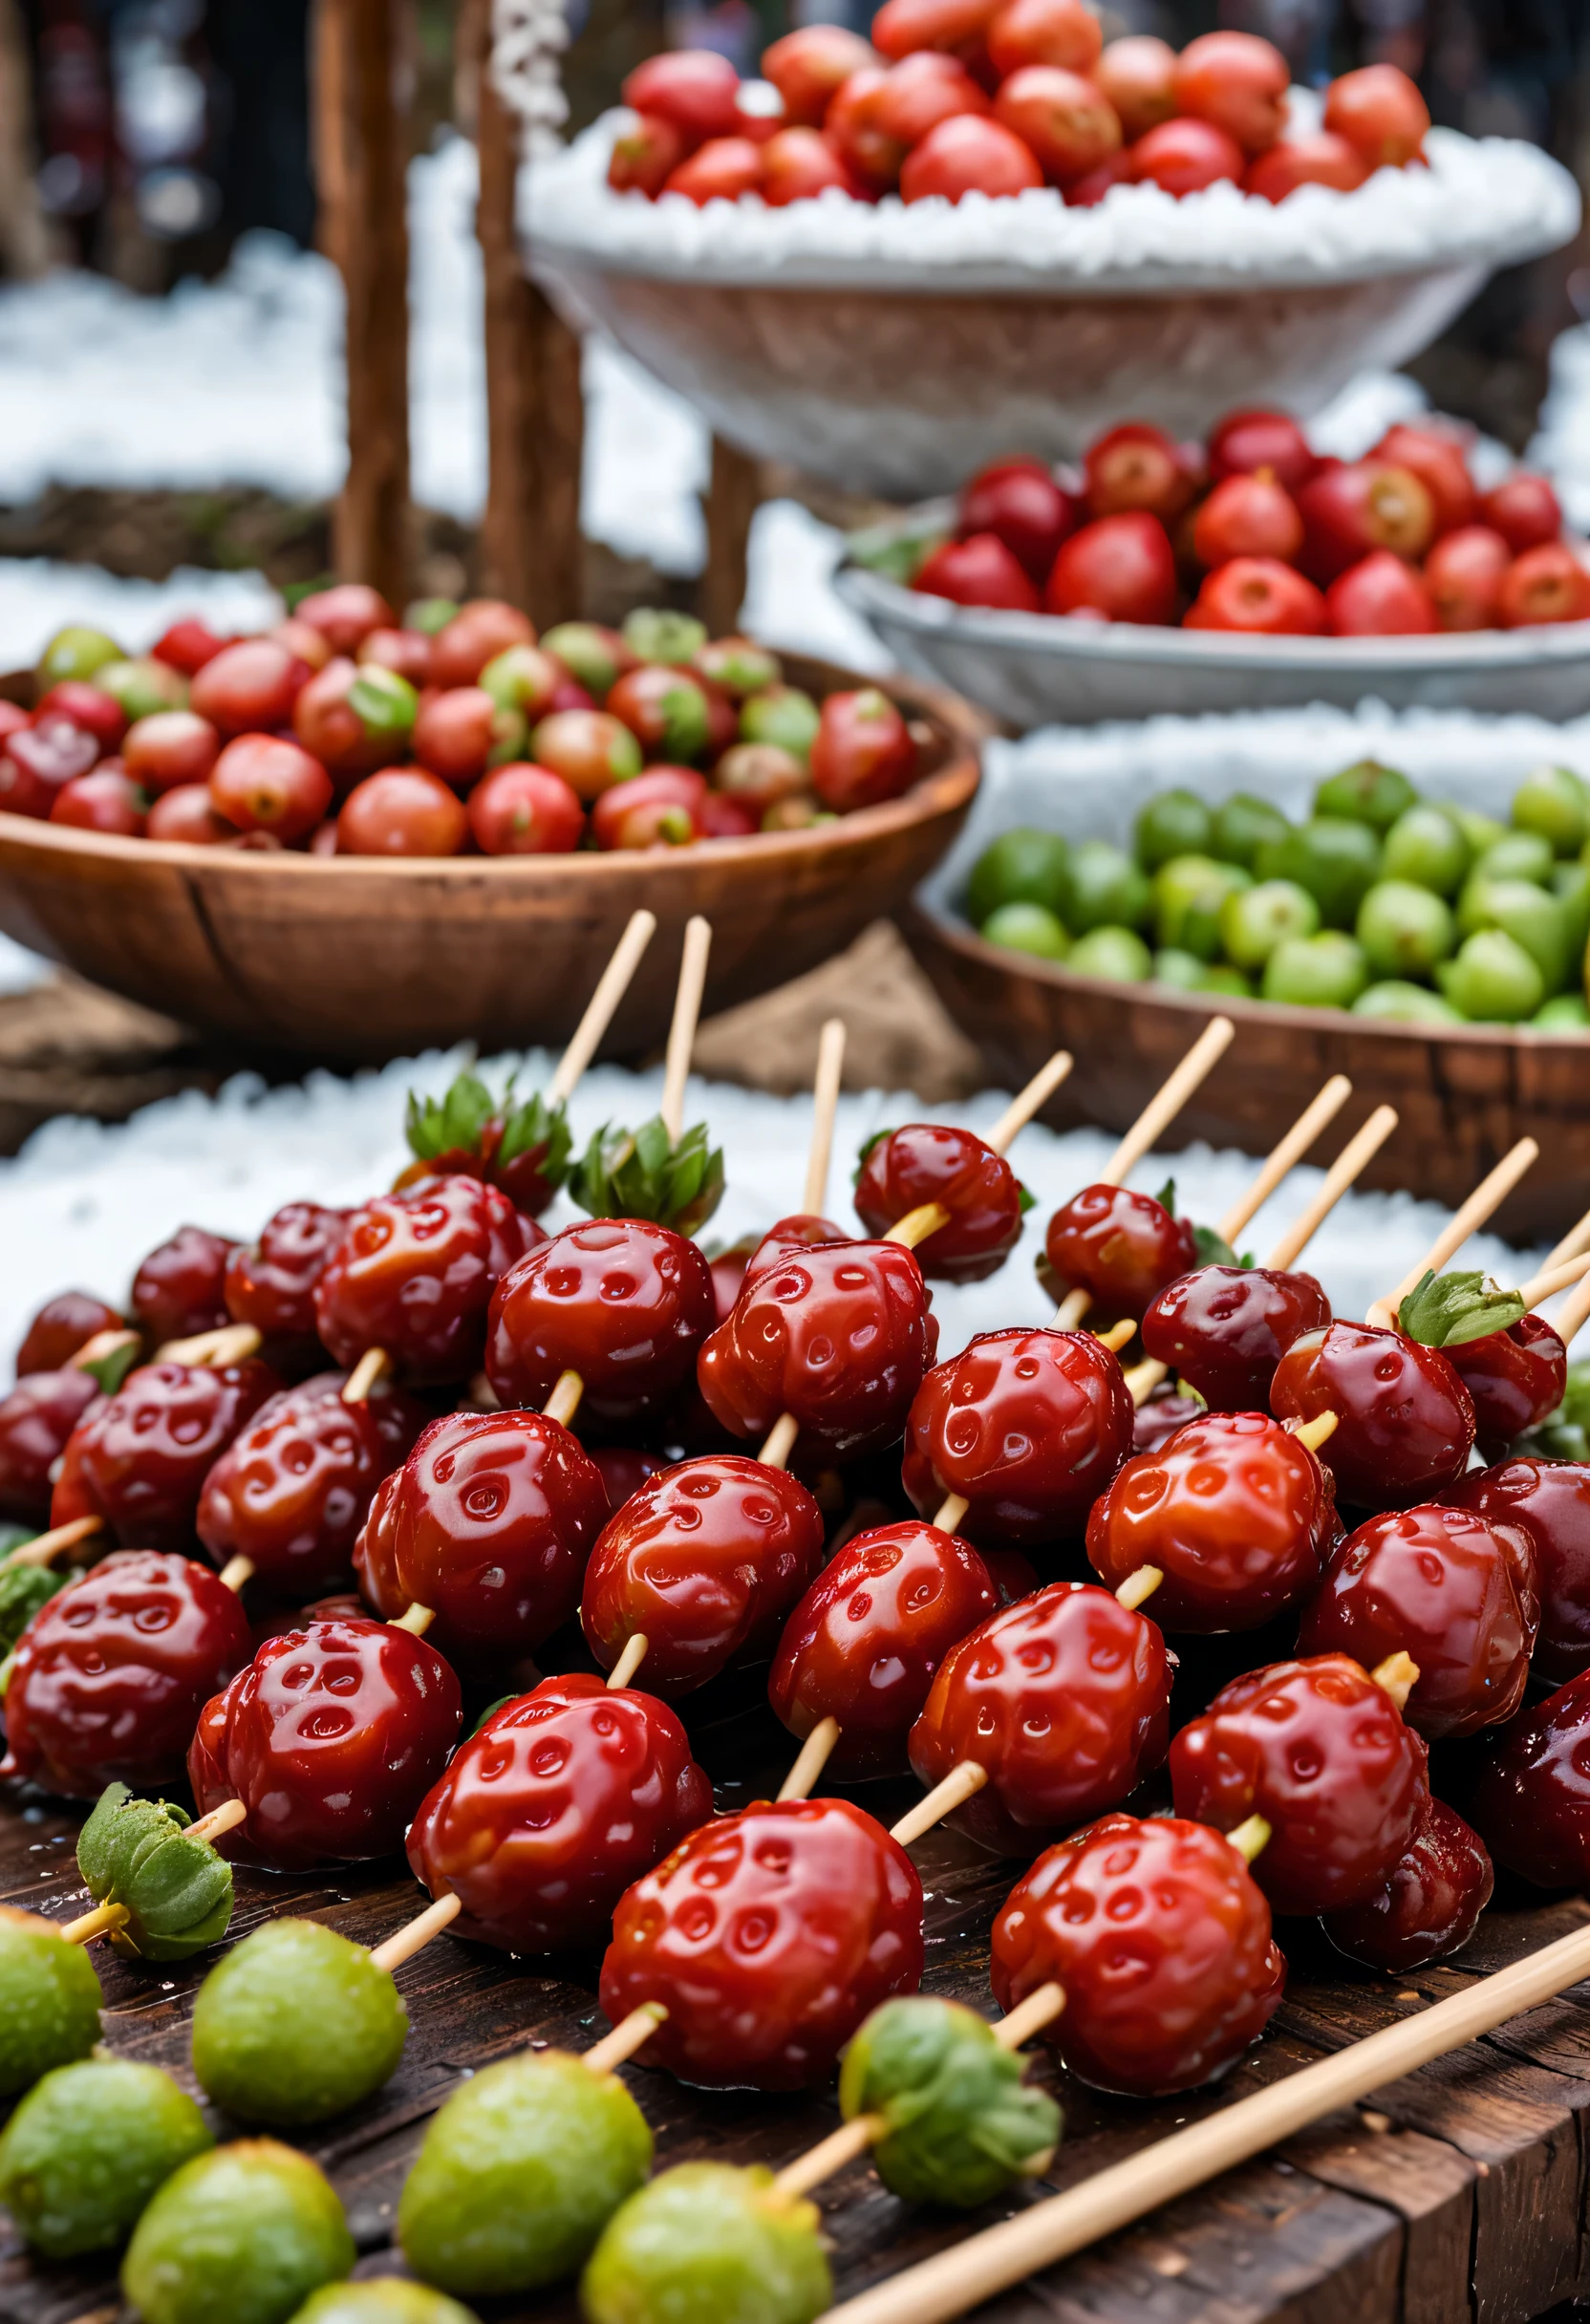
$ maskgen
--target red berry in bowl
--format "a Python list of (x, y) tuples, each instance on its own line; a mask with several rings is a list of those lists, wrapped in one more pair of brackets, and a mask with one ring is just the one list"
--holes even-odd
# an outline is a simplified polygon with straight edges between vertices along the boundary
[(911, 585), (916, 592), (942, 597), (961, 605), (1038, 613), (1042, 603), (1031, 578), (1005, 543), (990, 532), (979, 532), (963, 539), (943, 544), (925, 559)]
[(121, 769), (107, 763), (64, 785), (52, 805), (50, 820), (57, 824), (130, 838), (144, 836), (147, 807), (145, 795)]
[(652, 200), (659, 196), (670, 175), (687, 156), (689, 142), (677, 125), (657, 116), (636, 115), (633, 125), (620, 127), (614, 139), (609, 161), (608, 184), (617, 192), (638, 191)]
[(763, 198), (769, 207), (781, 207), (801, 200), (815, 198), (831, 187), (858, 199), (864, 191), (831, 140), (816, 128), (799, 125), (780, 130), (763, 147)]
[(222, 751), (209, 777), (210, 795), (217, 811), (239, 829), (268, 831), (286, 844), (307, 834), (323, 818), (333, 795), (331, 780), (320, 762), (295, 742), (272, 736), (250, 734), (233, 739)]
[(1433, 502), (1435, 531), (1438, 536), (1474, 521), (1478, 500), (1461, 441), (1454, 435), (1437, 428), (1400, 423), (1392, 426), (1372, 450), (1371, 457), (1408, 470), (1424, 483)]
[(1064, 191), (1067, 206), (1092, 207), (1103, 202), (1115, 185), (1134, 182), (1130, 149), (1126, 148), (1111, 156), (1107, 161), (1070, 183)]
[(953, 204), (974, 191), (994, 199), (1013, 195), (1042, 185), (1042, 171), (1026, 143), (998, 121), (962, 114), (940, 123), (908, 156), (901, 170), (900, 192), (906, 203), (940, 196)]
[(1370, 167), (1404, 166), (1423, 158), (1423, 140), (1430, 125), (1429, 110), (1415, 83), (1396, 66), (1382, 62), (1343, 75), (1328, 86), (1321, 126), (1344, 139), (1359, 150)]
[(1407, 635), (1433, 634), (1439, 627), (1431, 595), (1420, 574), (1389, 550), (1377, 550), (1364, 558), (1333, 581), (1325, 595), (1327, 624), (1333, 635)]
[(1147, 512), (1169, 526), (1194, 499), (1199, 482), (1195, 459), (1164, 431), (1147, 422), (1127, 422), (1111, 429), (1091, 443), (1085, 458), (1085, 487), (1087, 511), (1094, 520), (1121, 513)]
[(68, 679), (52, 686), (35, 703), (34, 720), (54, 716), (62, 718), (94, 736), (101, 752), (114, 752), (121, 742), (128, 726), (127, 714), (116, 698), (89, 682)]
[(1243, 191), (1277, 204), (1303, 185), (1321, 185), (1342, 193), (1353, 192), (1368, 177), (1368, 167), (1355, 147), (1329, 131), (1317, 131), (1280, 140), (1250, 162), (1242, 180)]
[(742, 195), (761, 191), (763, 173), (763, 147), (747, 138), (735, 136), (712, 139), (672, 170), (663, 187), (664, 194), (679, 194), (701, 207), (713, 200), (738, 201)]
[(202, 620), (190, 617), (174, 623), (150, 650), (151, 656), (190, 678), (232, 640), (218, 636)]
[(878, 62), (877, 54), (863, 37), (832, 22), (805, 25), (771, 44), (762, 54), (762, 73), (779, 91), (784, 101), (786, 122), (791, 126), (822, 127), (831, 99), (850, 74)]
[(1497, 611), (1502, 627), (1510, 628), (1577, 621), (1590, 617), (1590, 575), (1578, 555), (1562, 541), (1545, 543), (1521, 552), (1499, 584)]
[(1036, 64), (1022, 67), (1001, 84), (996, 105), (997, 118), (1029, 146), (1050, 183), (1064, 187), (1108, 161), (1122, 144), (1119, 118), (1091, 81), (1075, 73), (1051, 65)]
[(14, 729), (0, 748), (0, 810), (47, 820), (62, 787), (92, 770), (100, 754), (94, 736), (67, 720), (53, 716)]
[(1156, 516), (1141, 510), (1107, 516), (1084, 527), (1060, 548), (1045, 592), (1045, 607), (1051, 613), (1094, 613), (1107, 619), (1148, 625), (1166, 625), (1173, 619), (1177, 595), (1174, 557), (1165, 527)]
[(127, 731), (120, 755), (130, 777), (153, 797), (183, 785), (205, 784), (221, 748), (221, 739), (215, 727), (191, 710), (160, 711), (138, 721)]
[(468, 828), (464, 806), (447, 785), (420, 768), (389, 768), (367, 777), (349, 794), (336, 819), (336, 853), (359, 855), (440, 856), (458, 853)]
[(733, 134), (740, 75), (728, 58), (708, 50), (678, 50), (649, 56), (627, 75), (622, 85), (622, 101), (638, 114), (657, 116), (674, 123), (694, 145)]
[(534, 626), (519, 609), (497, 599), (473, 599), (465, 602), (433, 637), (431, 681), (440, 689), (473, 686), (487, 663), (516, 644), (536, 645), (537, 635)]
[(1324, 587), (1372, 550), (1385, 549), (1403, 559), (1422, 558), (1435, 535), (1435, 505), (1426, 484), (1408, 469), (1372, 459), (1351, 463), (1329, 462), (1298, 490), (1297, 498), (1306, 532), (1300, 563), (1308, 576)]
[(364, 639), (376, 629), (392, 629), (397, 615), (379, 592), (365, 583), (342, 583), (315, 592), (298, 600), (292, 617), (323, 635), (333, 656), (354, 656)]
[(1247, 165), (1242, 147), (1218, 125), (1185, 116), (1163, 122), (1135, 142), (1129, 150), (1134, 182), (1153, 183), (1174, 198), (1182, 198), (1223, 181), (1239, 182)]
[(988, 26), (986, 36), (988, 54), (995, 73), (1002, 79), (1029, 65), (1050, 66), (1077, 75), (1091, 75), (1100, 58), (1104, 37), (1097, 14), (1081, 0), (1005, 0)]
[(849, 75), (830, 102), (824, 131), (847, 167), (873, 197), (896, 185), (905, 157), (903, 148), (878, 127), (872, 118), (872, 107), (886, 81), (886, 68), (876, 63), (861, 67)]
[(873, 18), (870, 30), (873, 46), (886, 56), (896, 59), (916, 51), (928, 49), (958, 54), (982, 41), (999, 0), (886, 0)]
[(1445, 534), (1430, 549), (1422, 571), (1442, 631), (1472, 632), (1498, 626), (1501, 584), (1514, 556), (1502, 535), (1487, 524), (1471, 524)]
[(1285, 57), (1271, 42), (1239, 31), (1217, 31), (1192, 39), (1177, 57), (1172, 88), (1179, 111), (1222, 130), (1248, 155), (1257, 155), (1276, 142), (1285, 129), (1290, 73)]
[[(147, 813), (145, 834), (148, 839), (204, 846), (217, 845), (236, 835), (235, 828), (216, 813), (206, 781), (182, 784), (155, 798)], [(0, 776), (5, 764), (0, 760)]]
[(1321, 635), (1328, 626), (1324, 597), (1315, 585), (1291, 567), (1274, 559), (1238, 557), (1220, 566), (1207, 575), (1182, 626), (1195, 630), (1218, 630), (1259, 635)]
[(962, 488), (957, 505), (957, 530), (963, 541), (978, 534), (993, 534), (1004, 544), (1039, 589), (1046, 580), (1061, 544), (1076, 527), (1079, 515), (1073, 499), (1040, 461), (1025, 458), (999, 461), (982, 469)]
[(901, 711), (880, 689), (870, 687), (827, 695), (821, 707), (819, 728), (808, 754), (812, 785), (825, 806), (841, 814), (900, 796), (915, 779), (916, 747)]
[(1192, 537), (1195, 556), (1206, 567), (1214, 567), (1239, 556), (1271, 558), (1290, 564), (1300, 549), (1303, 537), (1302, 520), (1289, 493), (1275, 479), (1257, 475), (1234, 475), (1219, 482), (1195, 513)]
[(1156, 36), (1129, 34), (1107, 45), (1091, 70), (1091, 75), (1118, 115), (1126, 139), (1133, 144), (1150, 130), (1172, 118), (1177, 107), (1174, 86), (1177, 59), (1175, 51)]
[(223, 736), (272, 731), (290, 725), (296, 697), (312, 674), (308, 663), (278, 641), (266, 637), (238, 640), (207, 662), (193, 679), (188, 706), (214, 725)]
[(1561, 509), (1555, 491), (1545, 478), (1520, 469), (1480, 498), (1479, 514), (1483, 522), (1499, 532), (1514, 554), (1559, 538), (1562, 525)]
[(360, 668), (376, 668), (390, 671), (406, 679), (417, 691), (431, 684), (432, 642), (428, 634), (416, 630), (391, 627), (375, 629), (366, 635), (357, 648), (355, 658)]
[(652, 765), (631, 780), (603, 791), (591, 810), (591, 835), (600, 850), (643, 850), (689, 845), (702, 834), (701, 820), (709, 794), (705, 778), (692, 768)]
[(430, 774), (459, 787), (468, 787), (493, 764), (503, 763), (522, 753), (526, 737), (526, 721), (519, 712), (502, 705), (480, 685), (467, 685), (434, 693), (421, 701), (413, 725), (413, 750), (418, 761)]
[(931, 50), (912, 54), (890, 67), (869, 104), (869, 118), (881, 134), (909, 151), (942, 121), (966, 114), (985, 116), (990, 112), (988, 100), (956, 58)]
[(1253, 474), (1267, 468), (1289, 493), (1295, 493), (1315, 472), (1320, 463), (1298, 423), (1282, 413), (1259, 409), (1233, 411), (1218, 422), (1207, 441), (1210, 472), (1216, 481), (1235, 474)]
[(477, 844), (485, 854), (568, 852), (576, 847), (585, 826), (585, 811), (577, 795), (560, 776), (534, 764), (515, 764), (496, 768), (474, 788), (467, 805), (468, 825)]

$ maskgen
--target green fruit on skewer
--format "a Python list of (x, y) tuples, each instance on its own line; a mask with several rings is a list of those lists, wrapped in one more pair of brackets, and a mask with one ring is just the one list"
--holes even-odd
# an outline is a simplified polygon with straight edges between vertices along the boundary
[(78, 1837), (77, 1864), (97, 1904), (118, 1909), (105, 1929), (113, 1948), (125, 1956), (164, 1963), (183, 1960), (221, 1941), (229, 1926), (233, 1903), (232, 1868), (203, 1835), (195, 1833), (185, 1813), (173, 1805), (135, 1797), (123, 1783), (114, 1781), (103, 1793)]
[(0, 1905), (0, 2099), (28, 2089), (49, 2071), (86, 2057), (98, 2040), (101, 1990), (97, 1973), (83, 1947), (67, 1942), (55, 1924), (39, 1916)]
[(159, 2068), (123, 2059), (86, 2059), (47, 2073), (22, 2099), (0, 2137), (0, 2196), (28, 2242), (47, 2257), (59, 2260), (120, 2246), (157, 2190), (183, 2163), (213, 2147), (213, 2138), (194, 2101)]
[(204, 1981), (195, 2002), (192, 2025), (193, 2071), (211, 2100), (241, 2121), (281, 2127), (313, 2124), (347, 2111), (384, 2084), (398, 2065), (408, 2033), (407, 2011), (389, 1971), (367, 1949), (315, 1922), (295, 1917), (267, 1921), (228, 1952)]
[(158, 2189), (134, 2230), (121, 2270), (121, 2292), (148, 2324), (288, 2324), (314, 2290), (347, 2276), (356, 2255), (340, 2202), (323, 2173), (308, 2157), (271, 2140), (251, 2140), (216, 2147), (183, 2164)]

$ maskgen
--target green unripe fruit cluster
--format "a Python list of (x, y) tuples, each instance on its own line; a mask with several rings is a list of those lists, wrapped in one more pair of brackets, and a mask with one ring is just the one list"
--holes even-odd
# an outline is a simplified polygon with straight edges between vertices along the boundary
[(1021, 2177), (1043, 2169), (1063, 2132), (1062, 2112), (1051, 2097), (1023, 2085), (1024, 2060), (1000, 2046), (990, 2024), (965, 2006), (919, 1994), (886, 2002), (864, 2023), (845, 2053), (840, 2078), (840, 2103), (843, 2116), (880, 2115), (889, 2127), (872, 2148), (872, 2159), (885, 2184), (902, 2199), (971, 2208), (992, 2200)]
[(366, 1950), (318, 1923), (292, 1917), (266, 1921), (226, 1955), (200, 1987), (191, 2022), (194, 2071), (207, 2095), (238, 2121), (281, 2127), (312, 2124), (345, 2112), (377, 2090), (398, 2067), (407, 2035), (408, 2014), (390, 1974)]

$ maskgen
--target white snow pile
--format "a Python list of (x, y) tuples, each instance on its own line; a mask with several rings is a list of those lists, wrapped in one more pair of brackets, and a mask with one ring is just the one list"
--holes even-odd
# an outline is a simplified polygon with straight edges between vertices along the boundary
[(1579, 228), (1580, 199), (1570, 173), (1528, 141), (1432, 130), (1427, 141), (1429, 168), (1384, 168), (1350, 195), (1310, 185), (1275, 205), (1225, 183), (1178, 200), (1151, 185), (1116, 185), (1094, 209), (1068, 208), (1053, 187), (993, 200), (974, 193), (954, 205), (938, 196), (908, 205), (892, 194), (873, 205), (830, 188), (817, 198), (771, 209), (755, 194), (698, 206), (684, 197), (613, 192), (605, 182), (613, 140), (625, 112), (611, 111), (565, 150), (527, 171), (526, 229), (553, 262), (723, 284), (764, 282), (770, 274), (793, 286), (891, 287), (903, 272), (932, 268), (936, 281), (955, 289), (1118, 286), (1149, 290), (1321, 284), (1448, 267), (1498, 267), (1561, 245)]

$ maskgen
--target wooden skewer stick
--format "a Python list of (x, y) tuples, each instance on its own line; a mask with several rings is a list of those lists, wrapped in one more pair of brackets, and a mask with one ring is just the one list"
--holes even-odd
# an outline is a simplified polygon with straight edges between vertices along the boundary
[(450, 1891), (434, 1902), (414, 1919), (378, 1946), (370, 1949), (370, 1958), (375, 1965), (390, 1972), (415, 1955), (455, 1920), (462, 1910), (462, 1899)]
[(822, 1216), (827, 1199), (836, 1111), (840, 1092), (848, 1031), (842, 1019), (830, 1018), (822, 1026), (814, 1086), (812, 1129), (802, 1202), (803, 1216)]
[(137, 1348), (141, 1345), (141, 1334), (130, 1328), (109, 1328), (94, 1335), (79, 1347), (70, 1360), (70, 1367), (86, 1368), (128, 1347)]
[(934, 1527), (950, 1535), (956, 1533), (970, 1508), (970, 1499), (952, 1492), (940, 1505), (933, 1520)]
[(1392, 1107), (1384, 1104), (1376, 1108), (1331, 1166), (1317, 1195), (1282, 1236), (1262, 1263), (1268, 1270), (1288, 1270), (1325, 1219), (1396, 1128), (1400, 1117)]
[(244, 1554), (239, 1553), (229, 1560), (221, 1570), (218, 1577), (224, 1585), (235, 1593), (240, 1593), (256, 1571), (255, 1561)]
[(60, 1926), (59, 1933), (65, 1942), (75, 1945), (86, 1945), (100, 1935), (111, 1934), (126, 1926), (132, 1917), (127, 1907), (119, 1904), (108, 1902), (97, 1905), (88, 1912)]
[(588, 2070), (598, 2075), (612, 2072), (636, 2053), (669, 2015), (666, 2006), (657, 2002), (645, 2002), (630, 2012), (618, 2025), (582, 2055), (581, 2061)]
[(254, 1324), (231, 1323), (184, 1339), (173, 1340), (157, 1348), (155, 1362), (173, 1362), (194, 1366), (220, 1368), (242, 1363), (257, 1353), (263, 1343), (263, 1336)]
[(1340, 1423), (1340, 1416), (1333, 1410), (1327, 1410), (1289, 1431), (1310, 1451), (1317, 1453), (1334, 1433)]
[(231, 1798), (187, 1825), (185, 1833), (186, 1838), (211, 1842), (245, 1820), (248, 1812), (242, 1798)]
[(1548, 1255), (1545, 1263), (1545, 1269), (1549, 1270), (1582, 1253), (1590, 1252), (1590, 1211), (1586, 1211)]
[(1126, 1317), (1121, 1319), (1107, 1331), (1093, 1334), (1101, 1346), (1113, 1353), (1119, 1353), (1136, 1334), (1137, 1324), (1131, 1317)]
[(1074, 1062), (1072, 1055), (1064, 1049), (1054, 1053), (1015, 1098), (989, 1133), (984, 1143), (996, 1153), (1004, 1156), (1021, 1130), (1032, 1120), (1070, 1074)]
[(1590, 1927), (1582, 1927), (1461, 1991), (1286, 2077), (1003, 2222), (947, 2249), (826, 2313), (818, 2324), (943, 2324), (1286, 2140), (1320, 2119), (1365, 2098), (1549, 2000), (1590, 1975)]
[(432, 1625), (436, 1618), (434, 1609), (416, 1601), (409, 1605), (403, 1614), (394, 1619), (388, 1626), (399, 1629), (417, 1637), (422, 1637)]
[(1380, 1662), (1368, 1675), (1395, 1703), (1399, 1711), (1403, 1711), (1421, 1674), (1419, 1667), (1406, 1651), (1400, 1650)]
[(608, 1677), (607, 1685), (610, 1691), (629, 1687), (640, 1667), (649, 1648), (649, 1639), (646, 1633), (636, 1632), (632, 1634)]
[(683, 1131), (684, 1095), (703, 992), (712, 936), (711, 923), (698, 914), (687, 922), (680, 971), (666, 1054), (664, 1088), (659, 1111), (672, 1144), (677, 1146)]
[(75, 1519), (48, 1531), (22, 1544), (0, 1560), (0, 1565), (48, 1565), (61, 1553), (104, 1531), (104, 1518), (91, 1515)]
[(908, 1846), (982, 1789), (987, 1781), (987, 1773), (978, 1762), (966, 1761), (956, 1766), (910, 1811), (891, 1827), (891, 1835), (901, 1846)]
[(1147, 1602), (1162, 1583), (1165, 1578), (1163, 1569), (1151, 1563), (1145, 1563), (1125, 1579), (1114, 1593), (1119, 1603), (1128, 1610), (1135, 1610)]
[(1555, 1326), (1565, 1345), (1571, 1344), (1590, 1316), (1590, 1277), (1587, 1277), (1570, 1293), (1555, 1320)]
[(583, 1397), (584, 1384), (581, 1375), (572, 1369), (565, 1369), (557, 1379), (544, 1408), (544, 1413), (567, 1428), (571, 1425)]
[(785, 1467), (799, 1434), (799, 1423), (793, 1414), (786, 1412), (780, 1415), (763, 1443), (757, 1457), (763, 1464), (779, 1470)]
[(549, 1106), (566, 1103), (591, 1063), (630, 983), (656, 926), (655, 916), (648, 909), (634, 911), (562, 1057), (545, 1094)]
[(935, 1202), (930, 1202), (912, 1211), (891, 1227), (883, 1239), (899, 1244), (908, 1249), (913, 1249), (951, 1221), (951, 1213), (943, 1206)]
[(393, 1366), (385, 1351), (378, 1347), (371, 1347), (364, 1351), (341, 1391), (341, 1401), (350, 1406), (365, 1403), (383, 1379), (391, 1374)]
[(1518, 1296), (1524, 1300), (1527, 1310), (1531, 1311), (1559, 1291), (1582, 1280), (1590, 1270), (1590, 1253), (1584, 1253), (1561, 1261), (1550, 1262), (1538, 1273), (1518, 1288)]
[(798, 1755), (777, 1795), (778, 1802), (808, 1798), (840, 1737), (841, 1731), (838, 1721), (830, 1715), (819, 1721), (806, 1739)]
[(1474, 1233), (1487, 1222), (1539, 1155), (1536, 1141), (1527, 1136), (1517, 1141), (1453, 1216), (1425, 1256), (1407, 1273), (1390, 1295), (1372, 1303), (1365, 1319), (1370, 1325), (1393, 1326), (1403, 1300), (1410, 1294), (1427, 1272), (1438, 1273)]

